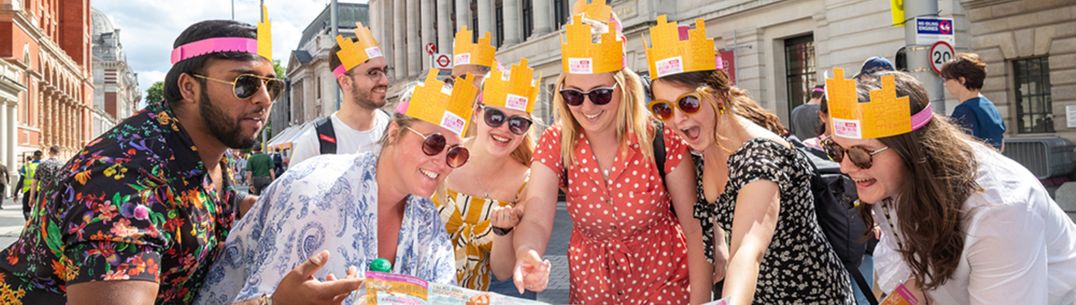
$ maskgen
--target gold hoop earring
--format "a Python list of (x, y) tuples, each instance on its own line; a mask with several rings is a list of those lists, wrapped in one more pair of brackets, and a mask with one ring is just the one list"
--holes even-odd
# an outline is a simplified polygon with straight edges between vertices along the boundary
[(725, 106), (721, 105), (719, 105), (719, 112), (722, 116), (723, 115), (725, 114), (726, 110)]

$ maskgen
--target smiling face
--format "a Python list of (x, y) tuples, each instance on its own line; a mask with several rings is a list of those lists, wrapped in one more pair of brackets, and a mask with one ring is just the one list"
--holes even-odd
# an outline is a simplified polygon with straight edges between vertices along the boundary
[[(427, 197), (431, 196), (448, 174), (454, 169), (446, 163), (448, 149), (460, 144), (460, 139), (457, 135), (442, 127), (424, 121), (416, 120), (408, 127), (398, 128), (394, 127), (397, 139), (391, 162), (399, 177), (398, 183), (405, 186), (402, 191), (416, 196)], [(432, 156), (425, 154), (423, 147), (425, 138), (438, 133), (445, 138), (444, 149)], [(408, 128), (414, 130), (409, 132)]]
[(584, 93), (604, 88), (613, 88), (611, 101), (604, 105), (596, 105), (591, 101), (589, 96), (585, 96), (583, 103), (577, 106), (566, 105), (574, 118), (580, 125), (583, 130), (594, 132), (604, 131), (610, 128), (615, 128), (614, 124), (617, 114), (617, 110), (620, 105), (622, 94), (622, 86), (618, 86), (612, 73), (603, 73), (601, 74), (588, 75), (578, 74), (567, 74), (565, 78), (562, 90), (567, 89), (576, 90)]
[[(510, 118), (517, 117), (530, 118), (529, 114), (523, 111), (516, 110), (499, 107), (483, 106), (475, 113), (473, 126), (477, 131), (477, 137), (474, 139), (477, 149), (484, 147), (489, 154), (495, 157), (504, 157), (508, 156), (520, 146), (525, 136), (526, 135), (518, 135), (510, 131), (509, 127), (510, 123)], [(491, 127), (486, 121), (486, 115), (495, 115), (497, 110), (503, 113), (501, 120), (501, 125), (497, 127)]]
[[(208, 132), (226, 146), (230, 148), (248, 148), (254, 145), (257, 136), (265, 124), (269, 116), (272, 101), (264, 83), (249, 98), (241, 99), (236, 96), (233, 85), (217, 81), (202, 79), (198, 107), (198, 112)], [(228, 82), (234, 81), (240, 74), (251, 74), (267, 78), (276, 78), (272, 64), (263, 59), (248, 61), (226, 60), (213, 59), (207, 62), (203, 72), (205, 77)]]
[[(909, 174), (899, 154), (893, 149), (887, 149), (876, 154), (872, 158), (872, 165), (867, 169), (860, 168), (853, 163), (847, 152), (840, 163), (841, 171), (849, 176), (855, 183), (860, 200), (866, 203), (878, 203), (884, 199), (893, 197), (900, 194), (906, 178)], [(858, 146), (864, 148), (868, 151), (876, 151), (886, 147), (882, 142), (876, 139), (851, 139), (838, 136), (830, 138), (838, 145), (846, 150)]]
[[(716, 121), (720, 119), (715, 112), (713, 103), (717, 102), (716, 98), (709, 94), (704, 94), (701, 106), (696, 113), (688, 114), (676, 107), (673, 111), (673, 116), (665, 122), (695, 151), (702, 151), (715, 144), (715, 129)], [(679, 105), (676, 99), (687, 93), (693, 92), (697, 88), (689, 88), (683, 85), (658, 79), (652, 83), (651, 87), (655, 100), (671, 101), (674, 105)]]
[(359, 106), (365, 109), (374, 109), (379, 108), (385, 105), (385, 97), (389, 83), (389, 79), (386, 73), (387, 67), (386, 60), (382, 57), (377, 57), (355, 67), (340, 79), (340, 85), (343, 90), (350, 91), (355, 103)]

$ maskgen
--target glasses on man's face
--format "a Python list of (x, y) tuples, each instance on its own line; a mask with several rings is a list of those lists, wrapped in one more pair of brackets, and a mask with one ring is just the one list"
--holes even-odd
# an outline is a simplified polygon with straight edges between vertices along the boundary
[[(446, 138), (439, 133), (435, 132), (427, 135), (420, 132), (409, 127), (403, 127), (408, 130), (423, 138), (422, 149), (427, 156), (435, 156), (446, 150)], [(457, 168), (465, 164), (469, 158), (469, 152), (465, 147), (455, 144), (447, 148), (446, 160), (446, 164), (453, 168)]]
[(602, 88), (595, 88), (585, 92), (577, 89), (567, 88), (560, 90), (560, 94), (568, 106), (579, 106), (583, 104), (585, 98), (590, 100), (595, 105), (600, 106), (605, 105), (611, 102), (612, 96), (617, 85), (615, 83), (614, 86)]
[(484, 113), (483, 116), (485, 124), (492, 128), (498, 128), (507, 122), (509, 131), (517, 135), (524, 135), (532, 124), (531, 120), (525, 117), (514, 115), (508, 116), (502, 111), (498, 109), (482, 105), (480, 106)]
[(675, 103), (673, 102), (657, 99), (652, 100), (648, 106), (652, 113), (661, 119), (666, 121), (672, 118), (674, 109), (678, 109), (683, 112), (689, 114), (697, 113), (701, 109), (701, 105), (704, 93), (709, 93), (708, 87), (699, 87), (694, 91), (683, 94), (677, 98)]
[(253, 96), (264, 85), (270, 97), (270, 102), (274, 101), (283, 91), (285, 85), (283, 81), (279, 79), (260, 76), (252, 74), (240, 74), (232, 81), (223, 80), (197, 74), (191, 74), (195, 77), (220, 83), (232, 85), (234, 96), (239, 99), (247, 99)]
[(857, 145), (846, 149), (841, 146), (831, 139), (822, 140), (822, 145), (827, 154), (834, 162), (841, 163), (846, 155), (854, 165), (862, 169), (870, 169), (873, 164), (873, 156), (890, 149), (886, 146), (872, 151), (865, 147)]

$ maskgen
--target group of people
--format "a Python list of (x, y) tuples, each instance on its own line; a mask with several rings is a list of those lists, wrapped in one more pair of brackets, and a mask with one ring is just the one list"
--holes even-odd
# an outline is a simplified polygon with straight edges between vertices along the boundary
[[(28, 219), (34, 202), (38, 199), (43, 189), (47, 187), (47, 183), (56, 179), (64, 162), (60, 158), (60, 147), (52, 146), (47, 149), (49, 158), (44, 159), (44, 153), (39, 150), (35, 150), (18, 169), (18, 177), (12, 186), (12, 197), (14, 201), (21, 203), (24, 218)], [(6, 166), (0, 163), (0, 201), (7, 198), (6, 190), (11, 179)]]
[[(541, 86), (525, 58), (504, 67), (497, 60), (487, 32), (476, 42), (464, 27), (455, 36), (453, 76), (441, 81), (434, 70), (402, 94), (393, 114), (382, 111), (390, 81), (383, 52), (368, 28), (358, 23), (354, 38), (338, 36), (330, 64), (344, 98), (339, 111), (319, 121), (296, 141), (290, 167), (255, 196), (238, 193), (224, 151), (252, 146), (284, 84), (272, 70), (267, 22), (255, 26), (229, 21), (203, 21), (190, 26), (176, 39), (163, 103), (153, 104), (86, 146), (41, 191), (23, 235), (0, 255), (0, 302), (32, 304), (332, 304), (359, 302), (364, 288), (362, 274), (377, 257), (389, 260), (392, 271), (429, 281), (528, 297), (547, 288), (552, 263), (543, 258), (553, 227), (558, 190), (564, 192), (573, 227), (568, 252), (572, 304), (699, 304), (722, 298), (730, 304), (854, 304), (849, 273), (818, 223), (812, 163), (795, 147), (781, 121), (734, 85), (717, 65), (714, 44), (700, 19), (691, 27), (657, 17), (645, 45), (650, 87), (625, 62), (626, 42), (618, 16), (601, 0), (576, 4), (561, 43), (562, 68), (552, 101), (556, 120), (535, 139), (533, 110)], [(1076, 299), (1076, 228), (1029, 171), (932, 112), (926, 92), (918, 81), (902, 71), (874, 71), (849, 80), (836, 68), (822, 89), (825, 135), (817, 145), (854, 182), (865, 222), (879, 230), (880, 242), (874, 252), (877, 288), (885, 295), (902, 286), (923, 302), (942, 304), (1072, 304)], [(959, 76), (953, 80), (968, 87), (971, 79)]]

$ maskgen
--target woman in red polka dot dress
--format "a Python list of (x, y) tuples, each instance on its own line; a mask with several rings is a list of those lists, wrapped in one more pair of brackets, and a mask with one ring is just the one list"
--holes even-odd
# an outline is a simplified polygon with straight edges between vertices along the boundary
[[(517, 258), (514, 280), (520, 289), (543, 291), (548, 280), (549, 262), (541, 259), (552, 230), (558, 187), (566, 192), (568, 213), (574, 221), (568, 252), (570, 276), (570, 303), (575, 304), (699, 304), (710, 300), (711, 266), (707, 263), (703, 252), (701, 226), (691, 213), (695, 195), (693, 163), (682, 161), (689, 156), (681, 139), (670, 128), (656, 129), (653, 118), (642, 105), (645, 95), (638, 75), (623, 66), (623, 36), (619, 35), (619, 24), (603, 1), (595, 1), (600, 7), (582, 7), (587, 22), (577, 14), (567, 28), (568, 42), (562, 46), (564, 73), (558, 80), (554, 106), (558, 114), (557, 124), (543, 133), (536, 148), (526, 197), (527, 203), (522, 221), (517, 225), (514, 239)], [(666, 151), (664, 183), (655, 164), (653, 146), (654, 135), (663, 137)], [(605, 34), (598, 39), (592, 38), (592, 31)], [(592, 20), (609, 20), (608, 25)], [(676, 215), (669, 207), (675, 203)]]

